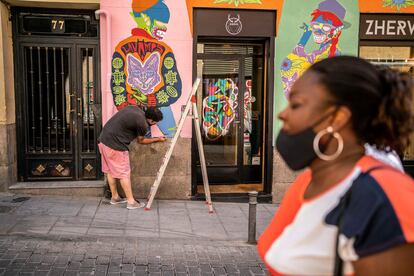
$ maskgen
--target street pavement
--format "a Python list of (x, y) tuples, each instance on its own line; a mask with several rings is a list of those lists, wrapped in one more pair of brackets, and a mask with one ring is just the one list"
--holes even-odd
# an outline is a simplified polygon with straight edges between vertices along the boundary
[[(127, 210), (124, 204), (110, 205), (108, 199), (90, 197), (28, 196), (0, 193), (0, 276), (7, 275), (145, 275), (264, 275), (269, 273), (258, 256), (254, 245), (247, 244), (248, 230), (248, 203), (213, 203), (215, 212), (210, 214), (206, 205), (201, 201), (155, 200), (150, 210)], [(257, 238), (269, 222), (277, 208), (275, 204), (257, 204)]]

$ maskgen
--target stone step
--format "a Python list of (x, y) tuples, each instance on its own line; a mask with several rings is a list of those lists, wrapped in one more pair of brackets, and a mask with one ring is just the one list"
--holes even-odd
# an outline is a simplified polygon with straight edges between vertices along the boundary
[(74, 196), (91, 196), (102, 197), (104, 194), (104, 187), (105, 185), (104, 180), (96, 180), (92, 181), (64, 181), (56, 182), (58, 181), (48, 182), (19, 182), (9, 187), (9, 191), (13, 193), (33, 195), (51, 195)]

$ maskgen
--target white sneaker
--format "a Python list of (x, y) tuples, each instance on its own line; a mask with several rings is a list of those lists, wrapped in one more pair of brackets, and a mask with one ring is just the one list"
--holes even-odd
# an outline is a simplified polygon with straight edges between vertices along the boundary
[(142, 208), (146, 205), (143, 203), (141, 203), (136, 201), (135, 203), (131, 204), (128, 203), (126, 208), (130, 210), (141, 208)]

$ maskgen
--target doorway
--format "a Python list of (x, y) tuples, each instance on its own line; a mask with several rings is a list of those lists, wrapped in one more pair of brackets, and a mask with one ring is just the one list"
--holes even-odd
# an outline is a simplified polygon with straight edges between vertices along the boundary
[[(264, 184), (265, 180), (264, 174), (265, 158), (267, 147), (265, 142), (266, 106), (266, 74), (265, 43), (259, 42), (238, 42), (224, 43), (206, 42), (200, 41), (197, 45), (197, 75), (202, 81), (201, 87), (197, 94), (197, 104), (201, 118), (201, 129), (209, 182), (211, 186), (212, 193), (242, 193), (254, 190), (261, 192), (265, 190)], [(193, 168), (195, 172), (196, 192), (202, 192), (202, 178), (198, 152), (194, 149)]]
[(18, 145), (18, 173), (19, 181), (76, 180), (94, 180), (100, 178), (100, 165), (96, 139), (101, 127), (99, 73), (99, 41), (97, 25), (91, 13), (71, 11), (67, 13), (61, 10), (14, 10), (15, 75)]

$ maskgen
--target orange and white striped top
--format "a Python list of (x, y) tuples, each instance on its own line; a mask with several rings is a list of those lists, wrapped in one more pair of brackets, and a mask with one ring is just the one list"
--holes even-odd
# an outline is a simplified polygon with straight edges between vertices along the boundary
[[(260, 255), (264, 260), (272, 275), (332, 275), (334, 265), (336, 236), (338, 228), (341, 197), (351, 188), (351, 195), (350, 202), (343, 215), (343, 226), (341, 231), (338, 250), (341, 257), (344, 261), (344, 275), (352, 275), (354, 271), (351, 262), (357, 260), (362, 257), (374, 254), (402, 244), (414, 242), (414, 181), (408, 176), (371, 157), (365, 156), (357, 162), (351, 173), (338, 183), (323, 193), (311, 199), (304, 199), (304, 194), (311, 180), (311, 171), (307, 170), (298, 177), (286, 193), (279, 209), (268, 227), (259, 239), (257, 248)], [(377, 168), (368, 173), (364, 173), (373, 168)]]

